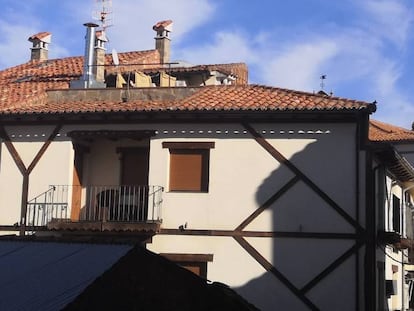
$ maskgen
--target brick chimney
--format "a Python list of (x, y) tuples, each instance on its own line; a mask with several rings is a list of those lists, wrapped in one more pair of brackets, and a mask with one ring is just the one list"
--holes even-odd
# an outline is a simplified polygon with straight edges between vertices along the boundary
[(34, 60), (39, 61), (43, 61), (48, 59), (48, 46), (51, 42), (51, 33), (47, 32), (40, 32), (40, 33), (33, 35), (27, 39), (27, 40), (33, 43), (33, 45), (31, 49), (31, 60), (34, 61)]
[(161, 21), (157, 23), (153, 26), (153, 30), (156, 31), (156, 38), (155, 36), (156, 48), (160, 54), (161, 63), (169, 63), (170, 61), (170, 41), (169, 35), (172, 30), (173, 22), (170, 20), (164, 20), (166, 21)]
[(106, 36), (105, 32), (102, 30), (98, 31), (96, 31), (96, 35), (94, 51), (94, 62), (93, 71), (94, 77), (97, 82), (104, 82), (105, 78), (105, 54), (106, 52), (105, 43), (109, 41)]

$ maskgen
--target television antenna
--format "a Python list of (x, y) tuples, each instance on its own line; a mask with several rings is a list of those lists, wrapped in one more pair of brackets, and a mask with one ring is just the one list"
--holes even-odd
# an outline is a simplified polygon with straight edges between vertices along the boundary
[(94, 9), (92, 13), (92, 18), (100, 22), (100, 26), (104, 32), (108, 27), (114, 26), (113, 25), (113, 17), (112, 4), (112, 0), (94, 0), (95, 4), (94, 5)]

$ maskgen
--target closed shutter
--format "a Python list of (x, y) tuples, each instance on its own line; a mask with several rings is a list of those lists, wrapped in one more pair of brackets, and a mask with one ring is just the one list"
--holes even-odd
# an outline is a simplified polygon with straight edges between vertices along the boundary
[(204, 191), (203, 186), (203, 155), (206, 153), (201, 150), (182, 150), (176, 149), (170, 151), (170, 191)]

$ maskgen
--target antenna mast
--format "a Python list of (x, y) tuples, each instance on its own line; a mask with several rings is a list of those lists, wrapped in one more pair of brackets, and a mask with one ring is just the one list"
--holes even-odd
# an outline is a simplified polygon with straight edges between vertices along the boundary
[(105, 30), (106, 32), (106, 28), (113, 26), (112, 4), (112, 0), (94, 0), (95, 2), (94, 9), (92, 14), (93, 18), (94, 19), (100, 22), (100, 26), (104, 32)]

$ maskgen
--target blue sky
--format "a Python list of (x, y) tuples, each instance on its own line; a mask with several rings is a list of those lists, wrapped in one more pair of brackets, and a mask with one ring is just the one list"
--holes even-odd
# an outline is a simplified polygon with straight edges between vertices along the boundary
[[(409, 128), (414, 120), (414, 89), (413, 85), (414, 41), (414, 2), (410, 0), (292, 0), (288, 1), (268, 0), (112, 0), (113, 24), (107, 31), (110, 42), (107, 50), (115, 49), (119, 52), (154, 48), (154, 34), (152, 27), (158, 20), (171, 19), (175, 22), (172, 37), (172, 59), (198, 64), (233, 62), (245, 62), (249, 65), (250, 83), (261, 84), (311, 92), (320, 90), (320, 75), (326, 75), (325, 90), (337, 96), (371, 102), (376, 100), (378, 108), (373, 118), (404, 127)], [(50, 58), (83, 55), (85, 30), (82, 24), (92, 20), (92, 12), (97, 9), (96, 0), (33, 0), (27, 1), (1, 0), (0, 21), (0, 56), (0, 69), (26, 62), (30, 56), (28, 37), (41, 31), (52, 32), (52, 43), (50, 47)]]

